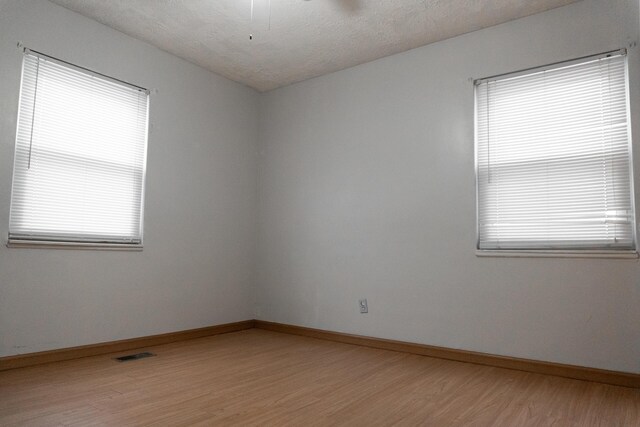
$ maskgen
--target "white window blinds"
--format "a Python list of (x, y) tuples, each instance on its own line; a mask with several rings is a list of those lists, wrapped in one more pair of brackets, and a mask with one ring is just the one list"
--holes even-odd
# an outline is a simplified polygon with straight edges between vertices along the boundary
[(84, 242), (94, 243), (141, 244), (142, 234), (143, 189), (146, 158), (148, 95), (145, 90), (90, 72), (27, 50), (24, 57), (15, 156), (9, 231), (9, 241)]
[(478, 248), (491, 250), (544, 249), (574, 250), (635, 249), (635, 226), (632, 192), (631, 156), (626, 57), (619, 52), (527, 72), (476, 82), (476, 147), (478, 222)]

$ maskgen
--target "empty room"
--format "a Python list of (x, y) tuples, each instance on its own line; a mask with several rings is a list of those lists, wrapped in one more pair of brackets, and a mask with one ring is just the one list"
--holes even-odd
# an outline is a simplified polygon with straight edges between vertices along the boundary
[(640, 261), (638, 256), (640, 181), (640, 1), (629, 0), (0, 0), (0, 426), (266, 425), (431, 426), (640, 426)]

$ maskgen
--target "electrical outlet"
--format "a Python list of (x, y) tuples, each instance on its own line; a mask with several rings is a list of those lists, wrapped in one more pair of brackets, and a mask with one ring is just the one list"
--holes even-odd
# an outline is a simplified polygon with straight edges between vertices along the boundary
[(359, 307), (360, 313), (368, 313), (368, 308), (367, 299), (360, 299), (359, 302)]

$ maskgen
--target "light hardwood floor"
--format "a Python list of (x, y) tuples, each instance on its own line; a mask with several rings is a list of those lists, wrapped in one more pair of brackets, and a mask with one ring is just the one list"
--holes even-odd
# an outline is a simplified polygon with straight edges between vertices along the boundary
[(98, 356), (0, 372), (0, 426), (25, 425), (111, 425), (116, 426), (139, 425), (333, 425), (520, 426), (640, 426), (640, 390), (444, 360), (331, 342), (255, 329), (143, 349), (157, 353), (156, 357), (121, 363), (111, 360), (115, 355)]

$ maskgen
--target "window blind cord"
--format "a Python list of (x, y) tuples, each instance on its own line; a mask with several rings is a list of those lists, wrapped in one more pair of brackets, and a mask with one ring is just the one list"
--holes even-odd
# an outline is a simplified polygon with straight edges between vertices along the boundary
[[(607, 82), (608, 100), (607, 100), (609, 108), (608, 114), (609, 118), (609, 129), (613, 129), (613, 116), (612, 111), (613, 107), (611, 103), (612, 97), (611, 89), (612, 85), (611, 78), (611, 65), (610, 61), (607, 61)], [(611, 166), (613, 172), (613, 156), (612, 152), (613, 142), (613, 136), (610, 130), (608, 134), (609, 138), (609, 158)], [(611, 173), (614, 202), (616, 201), (616, 182), (615, 173)], [(614, 243), (618, 243), (618, 221), (617, 218), (614, 222)], [(608, 216), (608, 208), (605, 217), (606, 219)]]
[(490, 125), (491, 117), (491, 109), (490, 111), (491, 104), (490, 100), (489, 91), (490, 84), (486, 84), (487, 108), (487, 140), (489, 141), (487, 144), (487, 174), (488, 184), (491, 184), (491, 172), (490, 141), (491, 141), (490, 137), (491, 123)]
[[(603, 65), (603, 61), (599, 60), (599, 89), (601, 102), (600, 109), (600, 121), (601, 119), (600, 130), (602, 156), (602, 170), (603, 168), (602, 176), (603, 186), (606, 190), (607, 184), (607, 148), (605, 143), (606, 139), (605, 134), (605, 124), (606, 120), (605, 118), (604, 103), (605, 105), (604, 98), (605, 98), (603, 84), (604, 86)], [(607, 231), (607, 235), (609, 234), (608, 213), (608, 198), (606, 192), (605, 193), (603, 201), (604, 205), (603, 221)]]
[[(607, 123), (607, 115), (608, 119), (609, 131), (613, 128), (612, 116), (611, 93), (611, 76), (610, 63), (607, 61), (607, 85), (606, 89), (602, 88), (605, 76), (602, 75), (604, 60), (600, 60), (600, 71), (601, 81), (600, 85), (601, 98), (605, 97), (604, 92), (606, 91), (606, 104), (603, 99), (601, 110), (601, 121), (602, 119), (601, 129), (603, 152), (603, 168), (604, 186), (606, 187), (609, 176), (612, 184), (613, 196), (613, 201), (615, 207), (615, 197), (616, 193), (615, 184), (615, 173), (608, 174), (608, 162), (613, 172), (613, 162), (611, 150), (612, 146), (612, 136), (610, 131), (608, 137), (608, 147), (605, 147), (606, 143), (605, 127)], [(603, 218), (607, 231), (610, 226), (609, 202), (606, 191), (605, 193), (604, 204), (604, 213)], [(618, 236), (617, 221), (614, 216), (613, 229), (613, 241), (617, 244)], [(608, 106), (608, 111), (605, 111), (605, 105)]]
[(33, 139), (34, 125), (35, 119), (36, 107), (38, 88), (39, 75), (40, 59), (38, 58), (36, 66), (36, 74), (34, 95), (32, 112), (30, 132), (30, 138), (28, 160), (27, 169), (30, 169), (31, 163), (32, 151)]
[[(545, 206), (546, 212), (549, 212), (550, 203), (549, 202), (550, 191), (549, 166), (550, 159), (546, 159), (544, 163), (545, 165), (545, 177), (544, 181), (545, 189)], [(543, 79), (544, 96), (543, 105), (545, 109), (549, 107), (549, 87), (547, 81), (548, 74), (547, 70), (542, 71)], [(545, 225), (546, 234), (546, 238), (547, 242), (550, 238), (549, 233), (549, 224), (551, 219), (549, 215), (545, 215), (543, 220)], [(545, 146), (549, 146), (549, 136), (548, 127), (545, 126), (543, 132), (543, 138)]]

